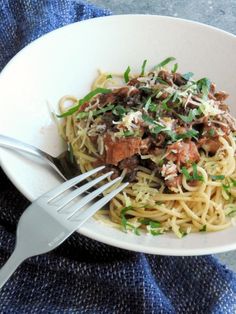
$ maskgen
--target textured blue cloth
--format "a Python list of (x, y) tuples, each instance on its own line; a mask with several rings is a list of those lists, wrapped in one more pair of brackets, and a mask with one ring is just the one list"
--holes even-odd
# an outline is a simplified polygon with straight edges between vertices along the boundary
[[(132, 313), (136, 314), (147, 313), (195, 313), (213, 313), (232, 314), (236, 313), (236, 278), (234, 274), (219, 263), (212, 256), (200, 257), (165, 257), (148, 255), (130, 252), (111, 247), (86, 238), (75, 233), (72, 237), (56, 250), (48, 254), (32, 258), (25, 262), (17, 271), (0, 292), (0, 313), (95, 313)], [(0, 0), (0, 70), (13, 55), (28, 43), (45, 33), (69, 23), (110, 13), (107, 11), (98, 9), (81, 1), (63, 0)], [(15, 188), (0, 169), (0, 266), (5, 262), (14, 246), (16, 222), (29, 203)]]

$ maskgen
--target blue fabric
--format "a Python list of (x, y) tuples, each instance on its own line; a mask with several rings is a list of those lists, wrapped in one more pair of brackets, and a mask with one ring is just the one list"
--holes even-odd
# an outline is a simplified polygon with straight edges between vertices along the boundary
[[(231, 314), (236, 313), (236, 278), (234, 273), (227, 269), (211, 256), (199, 257), (166, 257), (147, 255), (126, 251), (108, 246), (75, 234), (56, 250), (51, 253), (29, 259), (20, 267), (0, 292), (0, 313), (110, 313), (164, 313), (204, 313)], [(65, 0), (11, 0), (0, 0), (0, 70), (13, 55), (28, 43), (45, 33), (69, 23), (110, 13), (100, 9), (81, 1)], [(14, 248), (16, 224), (20, 216), (29, 203), (16, 189), (9, 181), (0, 169), (0, 266), (4, 263)]]

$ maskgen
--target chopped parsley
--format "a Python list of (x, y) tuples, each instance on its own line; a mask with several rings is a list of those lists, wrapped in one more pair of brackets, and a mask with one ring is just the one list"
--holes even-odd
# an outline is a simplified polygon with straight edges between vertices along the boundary
[(207, 226), (205, 225), (203, 225), (201, 229), (198, 230), (201, 232), (206, 232), (207, 230)]
[(198, 139), (199, 132), (197, 130), (193, 129), (190, 129), (185, 132), (186, 133), (178, 134), (176, 136), (177, 140), (180, 139), (193, 138)]
[(211, 137), (213, 137), (215, 134), (215, 130), (214, 129), (210, 129), (209, 132), (208, 132)]
[(201, 79), (196, 82), (198, 90), (202, 93), (204, 97), (208, 96), (211, 84), (210, 80), (206, 77)]
[(145, 72), (145, 69), (147, 61), (148, 60), (144, 60), (142, 65), (141, 68), (141, 72), (140, 76), (144, 76)]
[(197, 171), (197, 166), (194, 162), (192, 165), (193, 172), (191, 176), (186, 167), (182, 167), (181, 169), (181, 173), (186, 177), (186, 180), (191, 181), (195, 180), (198, 181), (204, 181), (204, 180), (203, 176), (199, 175)]
[(83, 104), (91, 100), (95, 95), (100, 94), (107, 94), (113, 92), (109, 89), (101, 88), (96, 88), (96, 89), (87, 94), (84, 98), (80, 99), (76, 105), (72, 107), (67, 111), (61, 114), (56, 116), (60, 118), (65, 117), (71, 115), (77, 111)]
[(222, 180), (226, 178), (225, 177), (224, 175), (211, 175), (211, 179), (214, 181), (218, 180)]
[(192, 72), (188, 72), (186, 73), (182, 75), (181, 74), (182, 78), (183, 78), (187, 81), (188, 81), (193, 77), (194, 73)]
[(191, 123), (196, 117), (197, 116), (201, 114), (198, 109), (194, 108), (196, 109), (190, 109), (189, 114), (187, 116), (179, 114), (178, 115), (181, 119), (182, 120), (186, 123)]
[(144, 107), (144, 110), (148, 111), (149, 109), (150, 104), (151, 106), (152, 101), (152, 97), (150, 96), (147, 100)]
[(124, 136), (127, 137), (133, 136), (136, 134), (134, 132), (127, 130), (128, 131), (123, 131)]
[(155, 83), (160, 82), (158, 83), (163, 84), (169, 86), (169, 85), (166, 81), (161, 78), (157, 76), (155, 79)]
[(227, 214), (227, 216), (231, 217), (236, 215), (236, 208), (234, 208)]
[(111, 79), (112, 77), (111, 73), (110, 75), (109, 73), (106, 77), (106, 79)]
[(128, 222), (128, 221), (125, 216), (127, 212), (128, 211), (134, 208), (131, 206), (126, 206), (128, 207), (124, 207), (121, 211), (121, 224), (124, 230), (127, 232), (128, 228), (133, 231), (136, 235), (140, 235), (140, 233), (138, 229), (139, 228), (137, 228)]
[(152, 228), (159, 228), (161, 226), (160, 223), (160, 222), (152, 220), (153, 219), (147, 218), (143, 218), (138, 220), (140, 221), (140, 222), (145, 225), (148, 225)]
[(114, 107), (112, 111), (113, 114), (119, 116), (121, 118), (127, 113), (127, 109), (125, 108), (121, 105), (118, 105)]
[(171, 71), (172, 73), (176, 73), (176, 72), (178, 68), (178, 63), (175, 63)]
[(129, 65), (124, 73), (124, 77), (125, 83), (128, 83), (129, 81), (129, 74), (131, 70), (130, 66)]
[(169, 57), (165, 59), (164, 60), (155, 66), (154, 65), (154, 70), (156, 70), (165, 66), (169, 63), (176, 60), (174, 57)]
[(203, 176), (198, 174), (197, 167), (198, 166), (194, 163), (192, 164), (193, 172), (193, 176), (192, 174), (193, 180), (204, 181)]
[[(98, 110), (93, 110), (92, 112), (92, 116), (94, 117), (99, 115), (108, 111), (111, 111), (114, 107), (115, 106), (111, 104)], [(89, 116), (89, 112), (81, 112), (75, 117), (78, 119), (83, 119)]]
[(187, 235), (187, 232), (185, 231), (180, 230), (179, 233), (180, 231), (181, 237), (182, 238)]

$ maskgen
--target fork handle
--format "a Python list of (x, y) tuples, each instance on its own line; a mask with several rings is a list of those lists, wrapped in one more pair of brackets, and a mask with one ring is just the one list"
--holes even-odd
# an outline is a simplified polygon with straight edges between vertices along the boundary
[(0, 134), (0, 146), (5, 147), (12, 149), (19, 150), (23, 152), (25, 152), (35, 156), (47, 159), (50, 159), (51, 156), (37, 148), (29, 144), (28, 144), (16, 139), (3, 135)]
[(26, 258), (27, 257), (22, 256), (22, 254), (15, 248), (11, 256), (0, 270), (0, 290), (3, 286), (18, 267)]

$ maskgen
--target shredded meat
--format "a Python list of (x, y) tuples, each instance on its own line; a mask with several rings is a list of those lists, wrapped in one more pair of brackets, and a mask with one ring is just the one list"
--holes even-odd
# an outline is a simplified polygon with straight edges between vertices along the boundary
[(104, 106), (111, 103), (115, 102), (116, 98), (116, 97), (113, 93), (109, 93), (107, 94), (100, 94), (99, 97), (99, 103), (100, 107)]
[(166, 180), (165, 183), (167, 187), (171, 190), (174, 188), (177, 188), (179, 184), (180, 186), (182, 183), (182, 175), (178, 175), (180, 176), (177, 176), (169, 180)]
[(172, 160), (173, 162), (177, 162), (178, 165), (182, 164), (185, 165), (191, 163), (197, 162), (200, 160), (200, 156), (196, 145), (193, 141), (189, 141), (187, 142), (177, 142), (172, 144), (167, 147), (167, 154), (166, 159), (168, 160)]
[(108, 164), (116, 165), (121, 161), (124, 159), (128, 158), (140, 152), (141, 139), (132, 137), (126, 138), (117, 138), (113, 141), (110, 135), (106, 134), (104, 138), (105, 149), (106, 153), (105, 162)]
[(178, 73), (174, 73), (173, 76), (173, 81), (177, 86), (181, 86), (186, 84), (186, 80)]
[(220, 91), (214, 94), (215, 99), (219, 101), (223, 101), (226, 100), (229, 95), (228, 93), (227, 95), (227, 93), (223, 91)]
[(219, 148), (220, 148), (221, 144), (217, 138), (211, 139), (212, 138), (202, 137), (198, 142), (198, 147), (203, 149), (207, 152), (211, 153), (212, 154), (216, 153)]
[(148, 154), (152, 143), (152, 141), (151, 137), (146, 137), (148, 138), (142, 139), (140, 149), (141, 154), (144, 154), (142, 155)]
[(123, 160), (119, 163), (119, 169), (124, 170), (122, 169), (126, 169), (129, 173), (130, 172), (134, 171), (136, 167), (137, 167), (139, 163), (139, 159), (137, 155), (134, 155), (134, 156), (127, 158)]
[(159, 70), (158, 76), (170, 85), (172, 86), (173, 84), (172, 78), (172, 74), (167, 71), (163, 70), (161, 70), (160, 72)]

